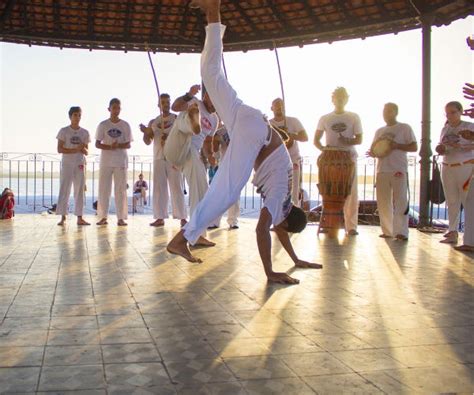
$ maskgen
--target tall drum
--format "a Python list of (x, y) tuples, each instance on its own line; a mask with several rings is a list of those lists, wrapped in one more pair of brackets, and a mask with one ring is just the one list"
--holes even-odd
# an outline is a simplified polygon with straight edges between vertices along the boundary
[(352, 161), (350, 151), (327, 147), (320, 155), (317, 162), (319, 174), (319, 180), (318, 187), (323, 200), (323, 206), (318, 231), (318, 235), (322, 229), (326, 230), (332, 238), (337, 235), (339, 229), (344, 227), (344, 220), (343, 209), (345, 201), (351, 191), (355, 169), (355, 163)]

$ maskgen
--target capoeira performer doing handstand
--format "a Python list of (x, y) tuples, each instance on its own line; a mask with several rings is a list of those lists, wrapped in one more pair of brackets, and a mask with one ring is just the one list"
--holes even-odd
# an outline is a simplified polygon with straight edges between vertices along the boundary
[(167, 247), (168, 252), (180, 255), (192, 262), (202, 262), (190, 253), (187, 243), (194, 245), (202, 232), (216, 217), (224, 213), (237, 200), (254, 167), (256, 172), (253, 183), (257, 186), (264, 199), (264, 205), (261, 211), (256, 231), (259, 251), (268, 280), (272, 282), (295, 284), (300, 282), (284, 273), (277, 273), (272, 270), (270, 228), (273, 222), (277, 236), (297, 267), (321, 268), (321, 265), (308, 263), (299, 259), (294, 252), (287, 232), (301, 232), (307, 223), (304, 212), (291, 204), (292, 168), (288, 152), (278, 134), (272, 130), (260, 111), (246, 105), (241, 101), (226, 79), (221, 69), (221, 59), (223, 47), (221, 35), (223, 27), (220, 23), (220, 1), (205, 0), (207, 1), (193, 1), (192, 5), (201, 7), (207, 14), (206, 39), (201, 59), (201, 76), (217, 112), (228, 129), (230, 136), (230, 143), (225, 156), (205, 196), (197, 206), (187, 225), (174, 237)]
[(56, 212), (57, 215), (61, 215), (61, 219), (58, 225), (65, 225), (66, 217), (68, 210), (68, 203), (72, 186), (74, 183), (74, 210), (77, 220), (77, 225), (91, 225), (83, 219), (85, 179), (85, 173), (86, 157), (90, 140), (89, 132), (79, 126), (82, 112), (80, 107), (71, 107), (69, 111), (70, 125), (61, 129), (57, 136), (58, 142), (57, 151), (62, 154), (61, 169), (60, 188)]
[[(180, 111), (175, 123), (165, 144), (164, 151), (166, 159), (174, 165), (182, 168), (188, 185), (189, 193), (189, 197), (190, 215), (192, 215), (197, 205), (203, 198), (208, 188), (206, 169), (200, 155), (200, 151), (207, 136), (212, 136), (216, 131), (219, 121), (217, 114), (207, 92), (204, 93), (202, 101), (194, 97), (201, 89), (200, 85), (193, 85), (185, 95), (176, 99), (172, 106), (173, 111)], [(206, 231), (205, 228), (196, 244), (202, 246), (213, 246), (216, 244), (206, 239)]]

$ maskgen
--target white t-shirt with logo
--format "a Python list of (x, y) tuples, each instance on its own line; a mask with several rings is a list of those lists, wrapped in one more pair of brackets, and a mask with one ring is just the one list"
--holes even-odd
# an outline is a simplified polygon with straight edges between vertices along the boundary
[(360, 119), (358, 115), (352, 112), (346, 112), (339, 114), (332, 112), (321, 117), (318, 124), (317, 130), (325, 131), (326, 145), (330, 147), (339, 147), (347, 149), (351, 152), (351, 157), (355, 160), (357, 157), (357, 152), (354, 145), (346, 145), (338, 138), (341, 136), (349, 138), (353, 138), (357, 135), (362, 134), (362, 127)]
[[(64, 142), (63, 147), (69, 149), (73, 149), (77, 148), (81, 144), (90, 144), (90, 136), (88, 131), (80, 127), (80, 128), (76, 130), (71, 127), (72, 126), (68, 126), (60, 129), (56, 138)], [(84, 165), (86, 160), (85, 154), (78, 152), (80, 153), (66, 154), (62, 154), (62, 161), (63, 165)]]
[(195, 149), (199, 151), (201, 149), (205, 139), (207, 136), (211, 136), (216, 132), (219, 121), (218, 117), (216, 113), (209, 113), (206, 108), (203, 102), (195, 98), (194, 98), (187, 104), (191, 105), (197, 102), (200, 113), (201, 127), (201, 131), (198, 135), (194, 134), (192, 136), (192, 145)]
[[(303, 126), (300, 121), (296, 118), (287, 116), (286, 119), (286, 125), (285, 124), (285, 120), (279, 121), (272, 119), (269, 121), (273, 126), (282, 127), (286, 126), (286, 130), (288, 134), (296, 135), (300, 132), (305, 130)], [(288, 149), (292, 163), (300, 164), (301, 157), (299, 149), (298, 141), (294, 141), (293, 145)]]
[[(455, 127), (453, 127), (448, 124), (446, 124), (442, 130), (440, 138), (440, 143), (441, 145), (444, 141), (448, 141), (452, 139), (457, 140), (457, 143), (463, 145), (472, 144), (472, 141), (465, 139), (458, 135), (459, 131), (466, 130), (474, 131), (474, 123), (463, 121), (461, 121), (459, 125)], [(443, 157), (443, 162), (449, 164), (458, 163), (462, 163), (474, 159), (474, 150), (464, 150), (459, 148), (447, 147), (446, 152)]]
[[(125, 120), (120, 120), (116, 123), (113, 123), (109, 118), (108, 120), (103, 121), (98, 125), (96, 133), (96, 140), (97, 140), (106, 145), (111, 145), (115, 142), (122, 144), (134, 141), (129, 124)], [(117, 149), (113, 150), (102, 150), (100, 157), (100, 165), (110, 167), (128, 167), (128, 160), (127, 149)]]
[[(383, 138), (387, 138), (399, 144), (410, 144), (417, 141), (412, 129), (408, 124), (402, 123), (396, 123), (395, 125), (382, 127), (377, 130), (374, 137), (374, 142)], [(408, 171), (408, 167), (407, 152), (402, 150), (394, 149), (387, 156), (377, 159), (377, 173), (385, 172), (392, 173), (400, 172), (405, 173)]]
[(286, 148), (283, 144), (266, 158), (255, 172), (252, 182), (257, 188), (257, 192), (261, 194), (263, 201), (263, 207), (266, 207), (272, 216), (272, 224), (276, 226), (285, 220), (289, 213), (292, 207), (291, 199), (292, 181), (293, 172), (291, 160)]
[(164, 159), (163, 148), (161, 142), (161, 138), (163, 134), (168, 135), (177, 117), (176, 114), (171, 113), (166, 117), (164, 117), (162, 123), (162, 115), (159, 115), (156, 119), (151, 122), (151, 127), (153, 131), (154, 135), (153, 149), (154, 155), (154, 159)]

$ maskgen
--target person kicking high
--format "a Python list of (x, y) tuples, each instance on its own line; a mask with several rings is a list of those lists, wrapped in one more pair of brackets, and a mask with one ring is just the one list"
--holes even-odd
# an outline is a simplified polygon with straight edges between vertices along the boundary
[(254, 184), (262, 195), (264, 202), (259, 218), (256, 230), (258, 247), (266, 275), (269, 282), (296, 284), (300, 281), (284, 273), (274, 272), (272, 268), (270, 228), (272, 224), (281, 243), (297, 267), (306, 268), (322, 268), (322, 265), (306, 262), (299, 259), (293, 249), (288, 233), (300, 232), (306, 227), (306, 217), (303, 211), (291, 204), (292, 166), (288, 152), (277, 132), (273, 130), (261, 112), (243, 103), (225, 78), (221, 68), (221, 59), (223, 47), (221, 35), (225, 28), (220, 22), (220, 1), (213, 0), (191, 1), (191, 6), (203, 9), (207, 16), (206, 39), (201, 58), (201, 77), (218, 114), (229, 131), (230, 142), (226, 155), (207, 192), (197, 206), (188, 223), (170, 242), (167, 247), (168, 252), (182, 256), (191, 262), (203, 262), (191, 254), (187, 243), (194, 245), (202, 232), (215, 218), (222, 214), (237, 200), (253, 169), (255, 169)]

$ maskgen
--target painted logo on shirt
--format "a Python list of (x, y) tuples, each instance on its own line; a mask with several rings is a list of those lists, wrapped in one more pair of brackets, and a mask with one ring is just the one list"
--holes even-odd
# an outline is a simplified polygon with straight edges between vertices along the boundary
[(345, 123), (341, 122), (340, 123), (336, 123), (331, 126), (331, 130), (336, 133), (341, 134), (345, 131), (347, 130), (347, 126)]
[(202, 117), (201, 120), (201, 128), (204, 129), (210, 130), (212, 129), (212, 125), (209, 119), (205, 117)]
[(117, 138), (121, 136), (122, 135), (122, 131), (118, 129), (111, 129), (106, 133), (112, 138)]
[(81, 144), (81, 140), (79, 136), (75, 135), (70, 138), (70, 144), (75, 145)]

